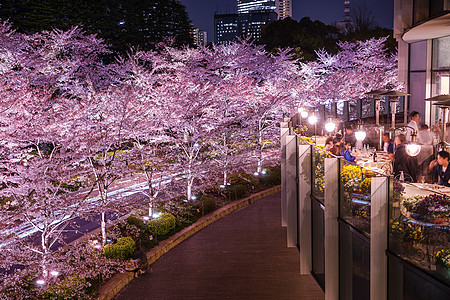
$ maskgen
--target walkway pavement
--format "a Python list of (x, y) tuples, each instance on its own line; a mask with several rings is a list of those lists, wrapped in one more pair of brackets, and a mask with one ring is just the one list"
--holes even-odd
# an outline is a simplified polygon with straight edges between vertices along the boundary
[(153, 271), (133, 280), (115, 299), (252, 299), (324, 299), (324, 294), (311, 275), (299, 275), (299, 257), (297, 248), (286, 248), (286, 228), (281, 227), (280, 193), (258, 201), (219, 220), (205, 228), (176, 247), (162, 257), (152, 265)]

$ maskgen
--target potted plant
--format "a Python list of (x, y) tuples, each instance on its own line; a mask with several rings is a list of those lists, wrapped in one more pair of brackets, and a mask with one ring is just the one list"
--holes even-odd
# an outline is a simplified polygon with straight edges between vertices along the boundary
[(443, 249), (436, 252), (435, 252), (433, 256), (436, 264), (436, 270), (440, 276), (444, 277), (446, 280), (450, 280), (450, 250), (448, 249)]

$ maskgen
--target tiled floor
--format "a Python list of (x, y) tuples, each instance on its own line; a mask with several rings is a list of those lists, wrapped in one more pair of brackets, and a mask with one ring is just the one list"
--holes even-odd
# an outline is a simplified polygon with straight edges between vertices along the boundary
[(205, 228), (173, 249), (152, 265), (153, 273), (147, 273), (131, 282), (115, 299), (324, 299), (324, 294), (311, 276), (299, 274), (299, 257), (297, 248), (286, 248), (286, 228), (281, 227), (280, 193), (260, 200), (255, 203), (231, 214)]

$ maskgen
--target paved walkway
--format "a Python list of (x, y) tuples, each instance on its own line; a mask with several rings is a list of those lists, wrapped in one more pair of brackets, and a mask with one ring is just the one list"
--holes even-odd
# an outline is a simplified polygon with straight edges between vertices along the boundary
[(116, 299), (245, 299), (324, 299), (324, 294), (311, 276), (299, 274), (299, 257), (297, 248), (286, 248), (286, 228), (281, 227), (280, 193), (258, 201), (219, 220), (205, 228), (173, 249), (152, 265), (153, 270), (136, 279), (123, 289)]

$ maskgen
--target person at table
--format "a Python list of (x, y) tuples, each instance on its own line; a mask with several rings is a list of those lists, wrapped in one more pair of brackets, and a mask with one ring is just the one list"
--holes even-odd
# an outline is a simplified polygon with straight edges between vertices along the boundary
[(341, 154), (341, 141), (342, 139), (338, 137), (335, 137), (333, 140), (333, 146), (330, 150), (331, 153), (336, 156), (340, 156)]
[(328, 137), (326, 140), (325, 144), (324, 148), (325, 146), (325, 150), (330, 151), (333, 146), (333, 137)]
[(450, 177), (449, 158), (450, 154), (446, 151), (440, 151), (437, 155), (437, 159), (433, 160), (430, 164), (429, 166), (429, 170), (432, 171), (434, 175), (436, 175), (439, 181), (438, 184), (450, 187)]
[(412, 182), (416, 182), (417, 179), (418, 165), (416, 157), (411, 157), (406, 153), (405, 138), (405, 134), (400, 134), (395, 137), (394, 143), (396, 147), (395, 152), (393, 156), (393, 161), (394, 159), (393, 166), (394, 176), (399, 176), (403, 172), (404, 177), (406, 181)]
[(421, 150), (417, 156), (417, 158), (419, 165), (419, 173), (422, 179), (429, 181), (429, 165), (433, 158), (433, 141), (434, 137), (432, 132), (430, 132), (427, 124), (421, 124), (417, 137), (417, 142), (422, 143)]
[(416, 111), (412, 111), (410, 115), (411, 120), (410, 121), (407, 125), (406, 129), (406, 133), (405, 138), (406, 136), (406, 141), (410, 142), (412, 139), (412, 135), (415, 131), (416, 135), (419, 131), (419, 124), (420, 116), (419, 112)]
[(355, 147), (357, 141), (355, 135), (355, 134), (351, 125), (350, 125), (346, 127), (345, 130), (344, 142), (350, 142), (352, 147)]
[(356, 159), (356, 157), (351, 155), (351, 150), (350, 152), (351, 147), (351, 143), (348, 141), (346, 141), (344, 145), (344, 149), (342, 153), (342, 157), (343, 155), (345, 159), (346, 160), (350, 162), (354, 162)]
[(390, 138), (389, 134), (388, 133), (384, 133), (382, 139), (382, 146), (383, 152), (387, 153), (390, 160), (394, 159), (393, 158), (394, 152), (394, 143)]

